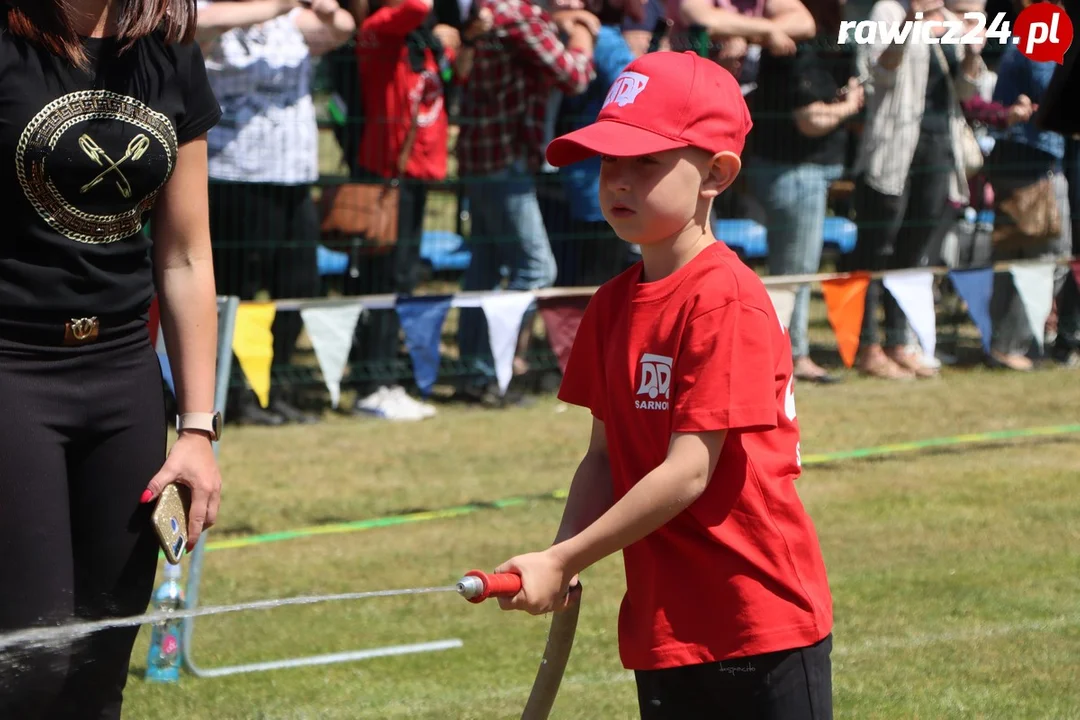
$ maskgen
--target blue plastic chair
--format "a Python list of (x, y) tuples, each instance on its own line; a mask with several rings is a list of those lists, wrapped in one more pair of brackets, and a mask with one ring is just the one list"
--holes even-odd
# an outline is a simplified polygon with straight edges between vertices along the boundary
[(347, 271), (349, 263), (348, 253), (332, 250), (320, 244), (317, 248), (317, 265), (319, 276), (342, 275)]
[(428, 263), (434, 272), (463, 271), (468, 267), (471, 259), (471, 252), (466, 248), (463, 237), (452, 231), (433, 230), (423, 232), (420, 245), (420, 256), (422, 260)]
[(766, 258), (768, 254), (767, 232), (764, 226), (752, 220), (746, 219), (714, 219), (713, 224), (713, 232), (716, 237), (748, 260), (758, 260)]
[(856, 224), (847, 218), (835, 216), (825, 217), (824, 228), (824, 247), (836, 250), (845, 255), (850, 253), (856, 248), (858, 232)]

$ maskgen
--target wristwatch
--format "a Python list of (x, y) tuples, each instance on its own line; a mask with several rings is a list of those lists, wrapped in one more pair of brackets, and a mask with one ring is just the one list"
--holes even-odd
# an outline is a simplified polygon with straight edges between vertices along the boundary
[(177, 432), (188, 430), (195, 430), (207, 432), (212, 442), (216, 442), (220, 440), (223, 424), (221, 412), (212, 413), (187, 413), (179, 415), (177, 419)]

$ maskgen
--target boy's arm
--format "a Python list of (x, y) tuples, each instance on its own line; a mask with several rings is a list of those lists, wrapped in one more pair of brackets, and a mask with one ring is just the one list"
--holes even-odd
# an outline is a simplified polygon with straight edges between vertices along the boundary
[(523, 591), (513, 598), (499, 598), (502, 609), (524, 610), (535, 615), (565, 609), (568, 605), (567, 593), (574, 577), (596, 562), (642, 539), (665, 524), (692, 504), (704, 492), (715, 469), (726, 437), (726, 430), (698, 433), (673, 433), (666, 460), (639, 481), (629, 492), (580, 532), (572, 533), (572, 529), (585, 521), (589, 508), (595, 510), (598, 504), (586, 504), (584, 497), (592, 498), (585, 482), (573, 509), (569, 498), (560, 534), (569, 536), (545, 551), (516, 557), (496, 568), (495, 573), (512, 572), (521, 575)]
[(583, 531), (551, 548), (551, 552), (564, 568), (564, 575), (573, 576), (607, 556), (619, 551), (643, 538), (664, 525), (696, 501), (706, 489), (717, 464), (726, 435), (726, 430), (700, 433), (673, 433), (666, 460), (634, 485), (629, 492)]

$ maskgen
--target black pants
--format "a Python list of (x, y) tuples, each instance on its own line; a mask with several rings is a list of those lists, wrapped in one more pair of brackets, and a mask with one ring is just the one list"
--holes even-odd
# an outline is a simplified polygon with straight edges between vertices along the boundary
[[(905, 188), (900, 196), (883, 194), (866, 185), (861, 178), (857, 181), (854, 200), (859, 232), (858, 242), (851, 258), (856, 269), (874, 271), (918, 267), (930, 250), (938, 244), (949, 226), (942, 222), (949, 210), (948, 203), (949, 184), (952, 171), (952, 152), (949, 135), (923, 132), (918, 142)], [(907, 320), (901, 308), (892, 296), (884, 290), (881, 280), (872, 280), (867, 290), (860, 343), (863, 348), (881, 343), (878, 327), (878, 306), (884, 307), (885, 346), (897, 346), (907, 343)]]
[[(256, 183), (212, 182), (209, 188), (210, 221), (217, 292), (224, 295), (236, 295), (242, 300), (253, 300), (259, 291), (266, 290), (274, 299), (315, 297), (319, 290), (317, 248), (319, 237), (319, 218), (308, 185), (279, 185)], [(277, 313), (272, 327), (274, 364), (286, 364), (290, 361), (304, 322), (297, 311)]]
[[(146, 613), (156, 572), (158, 545), (150, 523), (151, 505), (140, 505), (140, 496), (165, 459), (167, 434), (161, 371), (144, 323), (136, 323), (114, 338), (103, 336), (99, 343), (77, 347), (54, 347), (18, 340), (5, 330), (0, 335), (0, 389), (4, 411), (0, 413), (0, 633), (79, 619), (90, 620)], [(94, 633), (76, 642), (42, 649), (0, 649), (0, 718), (24, 720), (114, 720), (119, 718), (131, 651), (139, 628), (123, 628)]]
[(742, 658), (734, 660), (659, 670), (635, 672), (641, 720), (832, 720), (832, 695), (831, 662), (832, 636), (830, 635), (811, 647)]
[[(412, 294), (418, 282), (420, 269), (420, 249), (429, 185), (423, 181), (405, 178), (399, 185), (398, 240), (392, 252), (360, 258), (356, 264), (357, 276), (349, 289), (349, 294)], [(394, 384), (402, 373), (411, 374), (411, 368), (399, 366), (398, 357), (400, 324), (395, 310), (372, 310), (358, 325), (354, 345), (353, 358), (366, 364), (368, 382), (361, 382), (360, 395), (365, 395), (381, 384)], [(363, 174), (359, 177), (370, 178), (371, 174)]]
[[(1080, 350), (1080, 286), (1070, 270), (1058, 298), (1058, 332), (1054, 350), (1056, 355), (1063, 357), (1073, 351)], [(1068, 184), (1072, 239), (1071, 253), (1074, 258), (1080, 258), (1080, 140), (1066, 137), (1063, 170)]]

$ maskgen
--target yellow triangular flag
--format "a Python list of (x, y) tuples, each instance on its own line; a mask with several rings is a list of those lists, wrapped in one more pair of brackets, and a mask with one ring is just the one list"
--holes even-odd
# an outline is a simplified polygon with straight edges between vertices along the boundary
[(273, 357), (273, 336), (271, 328), (276, 314), (276, 305), (271, 302), (245, 302), (240, 304), (237, 310), (232, 346), (235, 355), (247, 380), (264, 408), (268, 405), (271, 379), (270, 374)]

